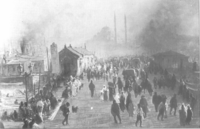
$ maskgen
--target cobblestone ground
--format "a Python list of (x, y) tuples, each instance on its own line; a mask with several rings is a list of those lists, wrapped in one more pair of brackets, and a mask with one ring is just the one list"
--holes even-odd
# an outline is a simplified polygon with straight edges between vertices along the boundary
[[(103, 80), (95, 81), (93, 82), (96, 86), (96, 93), (94, 98), (91, 98), (88, 86), (89, 83), (85, 80), (83, 81), (84, 85), (83, 89), (80, 91), (76, 97), (70, 98), (69, 102), (74, 106), (78, 106), (79, 108), (78, 113), (70, 113), (69, 120), (69, 125), (65, 126), (64, 127), (61, 123), (63, 119), (62, 113), (60, 110), (53, 121), (48, 121), (50, 120), (45, 121), (44, 126), (47, 128), (102, 128), (135, 128), (136, 115), (135, 114), (133, 118), (129, 118), (128, 115), (127, 111), (121, 113), (122, 124), (115, 124), (113, 118), (110, 113), (110, 109), (112, 102), (109, 101), (105, 102), (100, 100), (100, 94), (99, 92), (102, 88), (104, 84), (106, 84)], [(147, 93), (143, 95), (145, 95), (148, 101), (149, 105), (150, 112), (149, 112), (147, 117), (143, 122), (143, 128), (185, 128), (180, 126), (179, 122), (179, 118), (178, 111), (176, 116), (171, 115), (170, 116), (168, 111), (168, 117), (163, 120), (165, 121), (158, 121), (157, 118), (157, 113), (155, 112), (153, 104), (151, 103), (152, 97)], [(186, 128), (195, 128), (199, 127), (199, 117), (197, 111), (195, 114), (194, 112), (194, 117), (191, 123), (192, 124), (184, 127)], [(163, 94), (167, 95), (168, 99), (168, 101), (175, 92), (177, 92), (177, 89), (173, 91), (166, 89), (165, 90), (161, 89), (162, 90), (156, 90), (159, 94)], [(8, 128), (15, 127), (21, 127), (22, 123), (5, 122), (5, 126)], [(135, 105), (139, 102), (140, 96), (137, 98), (134, 97), (134, 93), (132, 91), (132, 99)], [(64, 88), (62, 88), (58, 91), (57, 95), (60, 96)], [(183, 102), (179, 96), (178, 96), (179, 104)], [(152, 80), (153, 76), (154, 75), (150, 75), (150, 80)], [(93, 109), (90, 108), (93, 107)]]

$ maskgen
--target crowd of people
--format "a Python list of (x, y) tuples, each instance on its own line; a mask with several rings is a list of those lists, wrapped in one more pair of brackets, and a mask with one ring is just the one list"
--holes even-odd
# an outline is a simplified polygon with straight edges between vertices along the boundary
[(27, 102), (18, 102), (17, 98), (14, 103), (14, 104), (19, 105), (19, 106), (18, 110), (14, 110), (13, 112), (9, 113), (6, 111), (4, 111), (2, 116), (1, 117), (2, 121), (9, 120), (7, 121), (12, 120), (16, 122), (24, 122), (22, 129), (23, 128), (33, 128), (33, 125), (36, 124), (40, 124), (44, 122), (44, 117), (47, 118), (56, 107), (59, 101), (53, 93), (55, 88), (57, 85), (56, 80), (52, 79), (35, 95), (32, 97), (30, 99), (29, 97)]
[[(177, 78), (175, 74), (171, 74), (165, 69), (164, 69), (150, 58), (148, 57), (138, 57), (135, 59), (137, 57), (121, 57), (119, 58), (113, 58), (104, 62), (99, 62), (85, 71), (87, 79), (89, 83), (89, 88), (91, 97), (93, 98), (96, 92), (95, 80), (104, 80), (105, 84), (100, 92), (100, 99), (103, 101), (108, 101), (112, 102), (111, 109), (111, 113), (114, 119), (114, 123), (121, 123), (124, 121), (121, 118), (120, 112), (124, 112), (127, 111), (130, 118), (133, 118), (136, 113), (136, 117), (135, 126), (138, 126), (138, 122), (141, 128), (144, 119), (148, 118), (149, 107), (149, 103), (147, 100), (146, 96), (142, 94), (145, 89), (149, 92), (149, 96), (152, 96), (152, 102), (155, 108), (155, 113), (157, 113), (157, 119), (162, 121), (166, 118), (167, 120), (167, 112), (169, 106), (169, 114), (171, 115), (173, 110), (173, 115), (176, 116), (178, 108), (180, 107), (179, 111), (180, 125), (182, 126), (189, 125), (192, 119), (194, 107), (196, 103), (196, 99), (193, 95), (188, 89), (182, 78), (179, 83)], [(17, 121), (24, 121), (23, 128), (32, 128), (34, 123), (39, 124), (44, 121), (44, 116), (49, 116), (56, 107), (59, 101), (53, 93), (56, 88), (59, 84), (54, 79), (53, 83), (49, 83), (41, 90), (34, 97), (30, 98), (28, 102), (21, 102), (20, 104), (16, 101), (15, 103), (20, 105), (18, 111), (15, 110), (11, 115), (8, 115), (5, 111), (2, 117), (2, 121), (8, 119), (8, 116), (11, 116), (12, 120)], [(60, 108), (63, 113), (64, 119), (62, 122), (63, 125), (68, 124), (68, 120), (70, 111), (69, 109), (70, 105), (69, 101), (69, 97), (76, 97), (78, 93), (83, 86), (83, 84), (80, 79), (84, 79), (84, 73), (79, 78), (75, 78), (71, 76), (69, 79), (64, 79), (64, 86), (66, 87), (62, 94), (62, 98), (64, 98), (64, 103)], [(178, 92), (174, 94), (171, 98), (167, 98), (166, 94), (159, 94), (159, 90), (163, 89), (167, 92), (172, 92), (166, 89), (174, 90), (178, 88)], [(136, 99), (139, 95), (140, 97), (139, 103), (135, 103), (132, 98), (133, 93)], [(179, 106), (180, 101), (177, 97), (179, 94), (185, 102)], [(152, 85), (149, 78), (148, 74), (152, 74), (154, 76)], [(122, 79), (119, 73), (122, 69), (123, 78)], [(73, 111), (77, 110), (74, 106)]]
[[(173, 110), (176, 116), (177, 108), (181, 107), (179, 111), (180, 125), (183, 126), (190, 124), (193, 114), (193, 109), (196, 103), (195, 97), (189, 91), (185, 92), (183, 87), (186, 87), (183, 82), (182, 78), (179, 84), (175, 73), (171, 74), (165, 69), (164, 69), (159, 65), (155, 63), (156, 62), (151, 63), (151, 58), (146, 60), (142, 62), (144, 67), (138, 69), (136, 66), (130, 66), (135, 64), (130, 62), (134, 60), (132, 58), (125, 60), (121, 59), (112, 59), (105, 63), (101, 65), (100, 70), (102, 74), (95, 74), (96, 72), (92, 73), (93, 69), (89, 69), (87, 73), (88, 81), (90, 81), (89, 88), (91, 92), (91, 97), (93, 97), (95, 86), (94, 82), (89, 80), (96, 79), (104, 79), (107, 83), (107, 85), (103, 85), (103, 87), (100, 93), (100, 99), (104, 101), (113, 101), (111, 108), (111, 114), (113, 115), (115, 123), (117, 123), (117, 119), (118, 117), (119, 123), (123, 123), (120, 116), (120, 111), (124, 112), (126, 109), (130, 117), (133, 117), (133, 112), (137, 113), (135, 125), (137, 126), (139, 121), (142, 127), (142, 120), (147, 117), (148, 111), (149, 113), (148, 102), (145, 96), (141, 94), (141, 98), (137, 106), (134, 106), (133, 101), (131, 98), (132, 91), (133, 89), (136, 96), (137, 90), (136, 92), (137, 86), (141, 87), (142, 83), (138, 83), (138, 80), (144, 81), (149, 81), (148, 74), (153, 74), (154, 77), (153, 82), (153, 87), (149, 84), (152, 93), (154, 88), (158, 91), (154, 91), (154, 95), (152, 97), (152, 102), (155, 107), (155, 111), (157, 114), (157, 119), (163, 121), (167, 116), (168, 107), (170, 116)], [(119, 74), (119, 70), (122, 69), (122, 70), (127, 69), (136, 69), (136, 73), (132, 76), (124, 78), (124, 84)], [(171, 98), (167, 98), (166, 94), (160, 94), (156, 93), (162, 88), (166, 90), (169, 89), (174, 90), (177, 88), (179, 89), (178, 93), (173, 93), (175, 94)], [(179, 105), (180, 102), (178, 102), (177, 95), (182, 96), (182, 99), (185, 100), (183, 104)], [(145, 89), (140, 88), (140, 93)], [(143, 84), (146, 85), (151, 82), (149, 82)], [(99, 70), (95, 69), (94, 72)]]

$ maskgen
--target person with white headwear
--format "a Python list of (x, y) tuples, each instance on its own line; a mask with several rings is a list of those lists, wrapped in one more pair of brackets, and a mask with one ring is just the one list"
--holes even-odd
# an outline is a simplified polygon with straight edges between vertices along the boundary
[(106, 101), (108, 100), (108, 96), (107, 93), (108, 95), (108, 90), (105, 84), (103, 90), (102, 88), (103, 92), (103, 100)]

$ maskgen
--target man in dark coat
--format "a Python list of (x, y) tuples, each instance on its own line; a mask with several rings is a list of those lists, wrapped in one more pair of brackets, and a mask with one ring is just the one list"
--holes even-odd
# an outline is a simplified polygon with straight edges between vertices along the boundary
[(193, 113), (191, 108), (188, 104), (187, 111), (187, 115), (185, 123), (186, 125), (190, 125), (190, 123), (192, 119)]
[(92, 79), (89, 85), (89, 88), (91, 92), (91, 97), (93, 97), (94, 96), (95, 86), (93, 83)]
[(125, 109), (125, 98), (123, 92), (122, 93), (120, 99), (120, 108), (123, 113)]
[(146, 118), (148, 110), (148, 103), (145, 97), (146, 96), (141, 96), (141, 98), (139, 104), (143, 110), (144, 114), (144, 118)]
[(68, 97), (68, 87), (65, 87), (67, 88), (63, 91), (62, 96), (62, 98), (68, 99), (69, 95)]
[(118, 77), (118, 82), (117, 82), (119, 93), (121, 93), (123, 86), (123, 84), (120, 77)]
[(124, 91), (128, 91), (130, 83), (129, 84), (129, 79), (127, 79), (126, 78), (125, 83)]
[(162, 121), (163, 121), (165, 109), (165, 104), (162, 102), (161, 102), (158, 107), (158, 113), (159, 111), (157, 118), (157, 120), (159, 120), (160, 116)]
[(158, 109), (159, 102), (158, 98), (159, 100), (157, 93), (158, 92), (155, 92), (152, 98), (152, 103), (153, 103), (155, 107), (155, 110), (157, 113)]
[(112, 101), (113, 100), (114, 90), (115, 88), (113, 83), (109, 82), (108, 81), (109, 89), (109, 100)]
[(111, 107), (111, 114), (113, 115), (115, 123), (117, 123), (116, 117), (118, 117), (120, 125), (121, 123), (120, 110), (118, 105), (114, 99), (113, 102), (113, 103)]
[(129, 91), (127, 96), (126, 103), (126, 108), (128, 111), (128, 107), (129, 105), (132, 101), (131, 97), (131, 93)]
[(61, 109), (63, 113), (64, 119), (62, 122), (63, 126), (66, 121), (66, 124), (68, 124), (68, 121), (69, 111), (70, 113), (69, 108), (70, 105), (67, 101), (67, 103), (61, 106)]
[(177, 104), (177, 100), (176, 95), (175, 93), (174, 96), (171, 98), (170, 103), (170, 115), (171, 113), (171, 112), (174, 108), (174, 115), (176, 115)]

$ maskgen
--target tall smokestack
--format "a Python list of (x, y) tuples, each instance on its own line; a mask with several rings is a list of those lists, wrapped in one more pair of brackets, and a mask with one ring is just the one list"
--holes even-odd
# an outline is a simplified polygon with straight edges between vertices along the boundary
[(127, 42), (127, 28), (126, 19), (126, 15), (124, 15), (124, 19), (125, 29), (125, 45)]
[(115, 37), (115, 43), (117, 43), (117, 35), (116, 22), (116, 17), (114, 12), (114, 25)]

